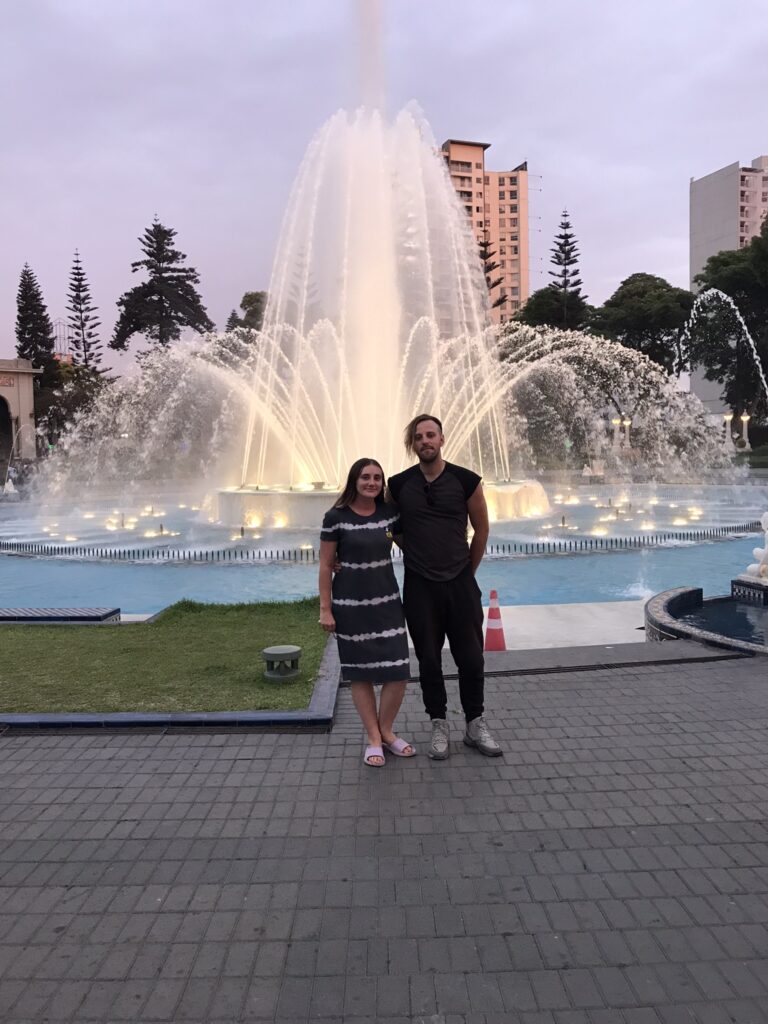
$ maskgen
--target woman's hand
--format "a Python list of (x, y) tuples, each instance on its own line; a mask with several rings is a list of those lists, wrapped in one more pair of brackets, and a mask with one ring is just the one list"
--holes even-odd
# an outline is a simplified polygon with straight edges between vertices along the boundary
[(334, 617), (331, 611), (320, 611), (319, 623), (322, 629), (328, 633), (331, 633), (335, 631), (336, 625)]

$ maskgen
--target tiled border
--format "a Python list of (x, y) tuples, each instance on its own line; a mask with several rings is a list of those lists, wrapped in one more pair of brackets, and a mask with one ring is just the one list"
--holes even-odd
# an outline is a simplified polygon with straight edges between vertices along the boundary
[[(701, 607), (704, 602), (702, 588), (676, 588), (656, 595), (648, 601), (645, 607), (646, 639), (652, 642), (661, 642), (673, 639), (691, 640), (700, 643), (752, 655), (768, 655), (768, 646), (751, 643), (699, 628), (687, 623), (682, 622), (676, 617), (681, 613)], [(707, 604), (722, 602), (733, 600), (728, 595), (707, 599)]]
[(168, 712), (40, 713), (0, 714), (0, 731), (44, 729), (111, 729), (138, 728), (142, 729), (197, 728), (238, 728), (322, 732), (330, 731), (333, 721), (340, 671), (336, 641), (330, 637), (324, 652), (308, 708), (294, 711), (282, 711)]

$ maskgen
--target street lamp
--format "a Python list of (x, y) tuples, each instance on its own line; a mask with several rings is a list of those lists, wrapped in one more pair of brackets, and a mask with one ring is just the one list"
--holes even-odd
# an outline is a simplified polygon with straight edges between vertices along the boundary
[(748, 424), (751, 418), (749, 414), (743, 413), (740, 417), (742, 424), (742, 438), (744, 442), (743, 450), (750, 451), (751, 449), (748, 432)]

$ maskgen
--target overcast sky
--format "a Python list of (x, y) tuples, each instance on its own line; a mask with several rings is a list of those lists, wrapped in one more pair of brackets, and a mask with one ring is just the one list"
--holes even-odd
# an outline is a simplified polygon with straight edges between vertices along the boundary
[[(155, 215), (178, 231), (178, 244), (201, 273), (201, 288), (210, 316), (221, 326), (245, 290), (266, 288), (282, 210), (304, 150), (317, 128), (339, 107), (354, 105), (358, 94), (357, 0), (4, 0), (0, 42), (0, 138), (4, 141), (0, 167), (0, 357), (14, 356), (15, 291), (24, 261), (37, 272), (52, 317), (65, 316), (67, 282), (74, 248), (78, 248), (108, 337), (116, 318), (115, 299), (134, 283), (129, 262), (139, 257), (137, 238)], [(503, 170), (528, 159), (531, 176), (532, 288), (540, 287), (561, 209), (567, 206), (580, 244), (584, 285), (591, 302), (602, 302), (628, 274), (644, 270), (688, 286), (688, 182), (736, 160), (746, 163), (768, 150), (768, 19), (764, 3), (742, 5), (705, 0), (382, 0), (388, 105), (391, 112), (417, 99), (440, 142), (449, 136), (490, 142), (486, 166)]]

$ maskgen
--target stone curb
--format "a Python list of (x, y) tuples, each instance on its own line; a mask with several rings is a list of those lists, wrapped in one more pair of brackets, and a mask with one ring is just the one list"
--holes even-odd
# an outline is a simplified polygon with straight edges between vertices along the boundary
[(0, 732), (59, 729), (96, 730), (116, 731), (124, 729), (161, 731), (199, 728), (263, 730), (291, 732), (329, 732), (333, 724), (340, 669), (335, 639), (329, 637), (318, 671), (311, 698), (307, 708), (294, 711), (265, 710), (261, 711), (161, 712), (18, 713), (0, 713)]

